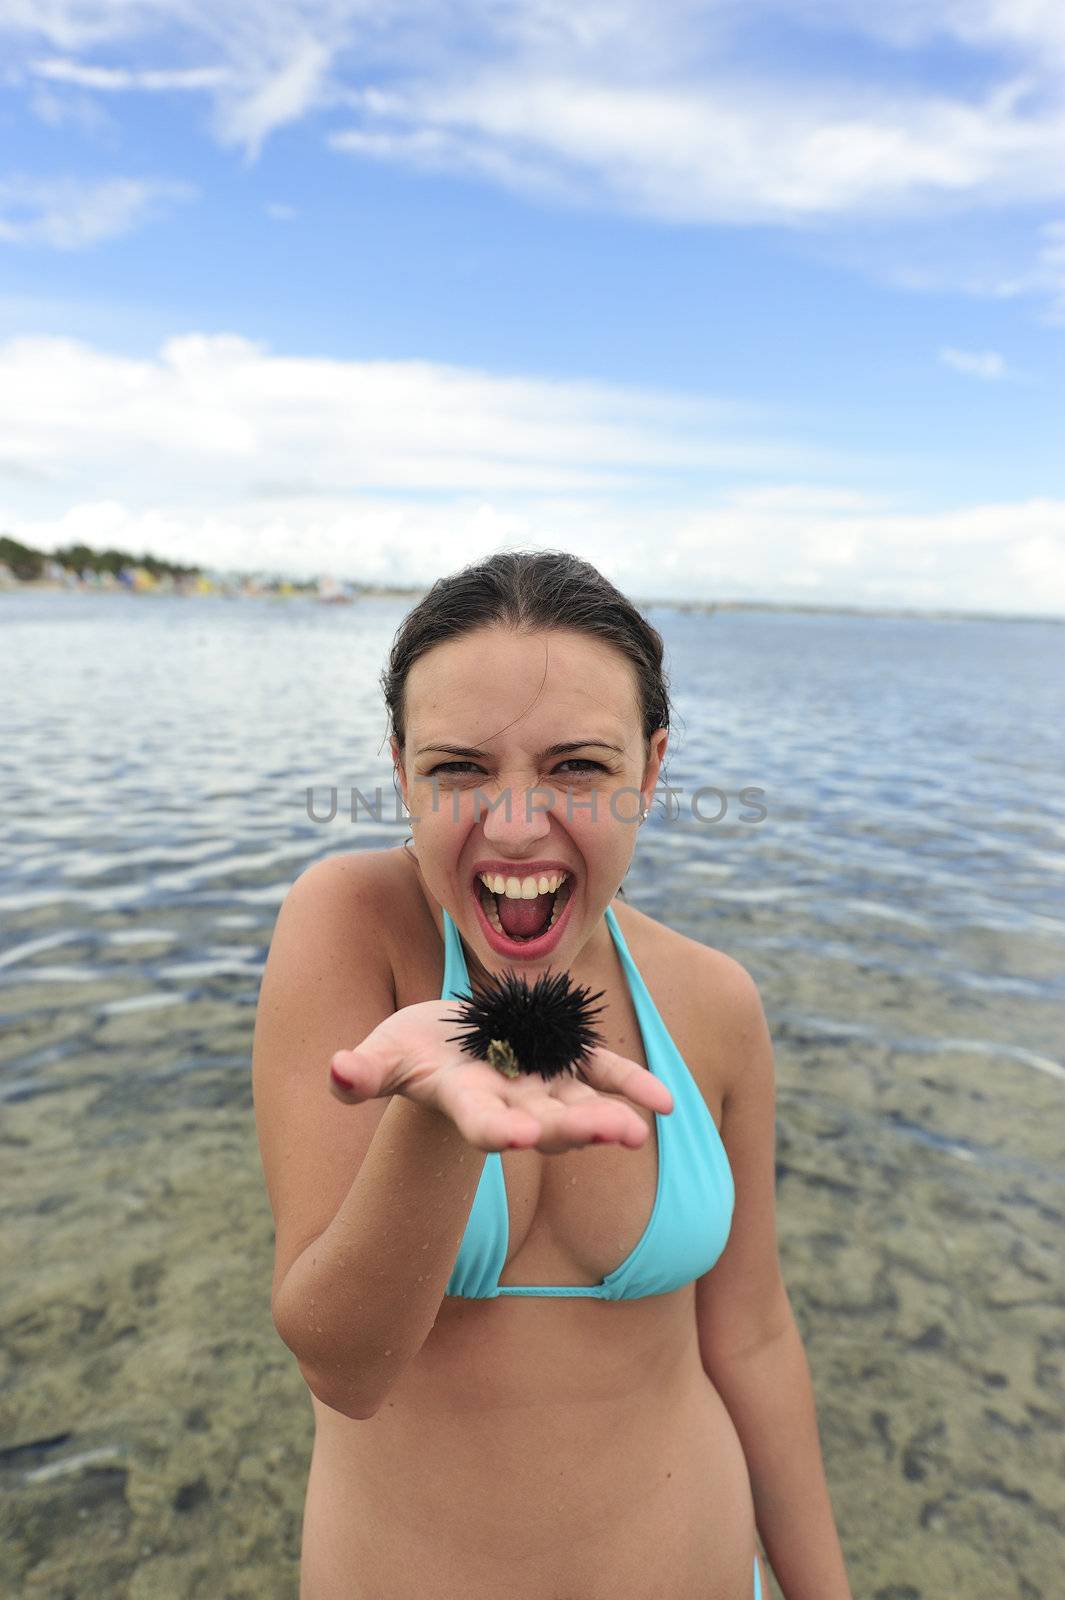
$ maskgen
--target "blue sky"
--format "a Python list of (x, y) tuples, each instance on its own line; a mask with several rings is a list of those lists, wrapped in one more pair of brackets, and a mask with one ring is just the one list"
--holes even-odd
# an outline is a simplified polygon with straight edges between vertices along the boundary
[(423, 582), (501, 544), (579, 550), (637, 596), (751, 599), (1065, 615), (1065, 9), (1055, 0), (900, 0), (874, 9), (855, 0), (617, 0), (570, 8), (554, 0), (496, 3), (330, 0), (0, 0), (0, 528), (48, 549), (79, 539), (239, 569)]

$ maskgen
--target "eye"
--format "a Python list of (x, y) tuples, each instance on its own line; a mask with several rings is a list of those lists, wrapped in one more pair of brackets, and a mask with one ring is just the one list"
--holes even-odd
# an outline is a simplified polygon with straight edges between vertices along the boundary
[[(582, 770), (594, 770), (607, 771), (606, 767), (602, 763), (584, 758), (568, 758), (560, 764), (560, 767), (572, 765)], [(430, 769), (430, 776), (442, 771), (452, 771), (463, 768), (472, 768), (475, 764), (469, 761), (452, 761), (438, 764)]]

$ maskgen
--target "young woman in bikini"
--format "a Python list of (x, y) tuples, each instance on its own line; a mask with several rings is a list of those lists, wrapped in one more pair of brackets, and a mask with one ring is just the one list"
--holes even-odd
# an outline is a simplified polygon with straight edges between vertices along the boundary
[[(413, 827), (406, 846), (324, 858), (294, 882), (279, 913), (260, 993), (252, 1061), (256, 1120), (276, 1235), (272, 1315), (310, 1390), (316, 1426), (304, 1511), (299, 1600), (752, 1600), (768, 1593), (755, 1532), (787, 1600), (851, 1600), (824, 1475), (809, 1370), (778, 1263), (774, 1207), (774, 1080), (772, 1047), (756, 986), (741, 964), (616, 899), (654, 793), (670, 725), (661, 636), (596, 569), (568, 554), (504, 552), (436, 583), (400, 626), (383, 680), (394, 765)], [(476, 979), (508, 968), (528, 978), (563, 969), (600, 997), (600, 1045), (577, 1076), (510, 1078), (459, 1048), (456, 1002)]]

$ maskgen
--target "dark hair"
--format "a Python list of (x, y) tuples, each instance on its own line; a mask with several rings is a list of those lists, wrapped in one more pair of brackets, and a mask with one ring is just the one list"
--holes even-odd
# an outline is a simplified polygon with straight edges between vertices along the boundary
[(663, 661), (663, 638), (631, 602), (591, 564), (566, 551), (503, 551), (437, 580), (406, 616), (394, 638), (388, 664), (380, 679), (392, 733), (402, 747), (406, 734), (406, 681), (412, 665), (436, 644), (494, 625), (524, 632), (558, 628), (580, 632), (614, 646), (633, 666), (645, 746), (656, 729), (670, 726), (671, 707)]

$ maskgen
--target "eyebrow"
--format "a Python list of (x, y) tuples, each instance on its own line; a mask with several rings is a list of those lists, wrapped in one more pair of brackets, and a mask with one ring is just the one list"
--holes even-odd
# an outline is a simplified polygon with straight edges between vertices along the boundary
[[(588, 739), (555, 744), (540, 752), (537, 759), (542, 760), (549, 757), (591, 747), (601, 748), (622, 755), (626, 754), (622, 748), (604, 741)], [(418, 755), (430, 751), (484, 759), (488, 753), (472, 747), (464, 747), (447, 744), (436, 744), (421, 747), (414, 753)]]

